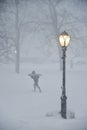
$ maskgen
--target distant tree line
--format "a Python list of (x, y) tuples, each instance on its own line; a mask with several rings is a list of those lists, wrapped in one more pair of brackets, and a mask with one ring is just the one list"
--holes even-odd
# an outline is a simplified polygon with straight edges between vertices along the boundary
[[(41, 44), (40, 48), (44, 54), (45, 55), (46, 54), (50, 56), (58, 50), (58, 60), (60, 63), (61, 68), (62, 66), (61, 58), (62, 56), (61, 48), (58, 43), (58, 37), (61, 32), (65, 30), (71, 35), (71, 40), (72, 44), (70, 45), (68, 53), (70, 53), (70, 61), (73, 67), (74, 60), (76, 57), (80, 57), (87, 48), (86, 40), (87, 34), (86, 36), (87, 21), (86, 12), (85, 12), (83, 7), (84, 7), (87, 0), (77, 0), (78, 2), (78, 5), (74, 5), (77, 10), (76, 15), (75, 13), (71, 8), (71, 11), (69, 7), (68, 10), (64, 5), (64, 0), (38, 0), (37, 1), (33, 0), (34, 1), (30, 0), (0, 0), (0, 62), (8, 63), (10, 62), (14, 62), (15, 64), (15, 70), (18, 74), (20, 71), (20, 55), (22, 43), (22, 40), (24, 36), (24, 31), (26, 34), (26, 32), (30, 33), (27, 35), (31, 34), (31, 29), (30, 29), (32, 24), (36, 26), (33, 26), (32, 28), (32, 32), (36, 32), (34, 31), (40, 29), (40, 32), (44, 31), (43, 32), (45, 41), (43, 42), (47, 44)], [(28, 12), (28, 8), (25, 6), (28, 5), (32, 4), (32, 6), (36, 4), (37, 8), (39, 9), (37, 5), (43, 6), (47, 8), (49, 13), (47, 14), (43, 8), (44, 12), (43, 11), (45, 17), (45, 15), (49, 15), (49, 19), (39, 20), (38, 22), (38, 19), (36, 20), (32, 13), (32, 17), (29, 16), (31, 16), (31, 12)], [(81, 11), (83, 11), (83, 15), (78, 14), (78, 8), (79, 4), (78, 1), (79, 2), (81, 2), (80, 5), (82, 4)], [(49, 28), (51, 27), (52, 28), (51, 33), (46, 34), (49, 31), (48, 26)], [(34, 17), (33, 19), (29, 19), (33, 17)], [(51, 40), (53, 40), (52, 44), (51, 41)], [(56, 51), (55, 50), (55, 48), (57, 48)], [(54, 49), (52, 52), (53, 47)], [(38, 12), (35, 13), (38, 14)], [(74, 3), (76, 3), (74, 2), (72, 1)], [(78, 45), (77, 43), (78, 41)]]

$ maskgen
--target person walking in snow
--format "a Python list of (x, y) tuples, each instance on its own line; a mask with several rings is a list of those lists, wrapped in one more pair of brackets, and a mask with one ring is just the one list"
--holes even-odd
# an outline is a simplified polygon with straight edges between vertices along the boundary
[(37, 73), (33, 70), (31, 74), (28, 74), (28, 76), (29, 76), (33, 79), (34, 83), (33, 87), (34, 85), (34, 91), (35, 93), (37, 87), (39, 90), (40, 93), (41, 91), (41, 89), (38, 84), (40, 76), (42, 75), (40, 74), (35, 74)]

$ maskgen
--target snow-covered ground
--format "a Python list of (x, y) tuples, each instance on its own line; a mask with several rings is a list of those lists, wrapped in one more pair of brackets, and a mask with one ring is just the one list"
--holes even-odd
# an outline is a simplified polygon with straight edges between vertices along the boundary
[[(14, 71), (14, 66), (4, 65), (0, 64), (0, 130), (87, 130), (87, 100), (86, 102), (87, 96), (87, 71), (86, 69), (82, 70), (82, 69), (78, 70), (74, 69), (67, 69), (66, 74), (66, 78), (67, 100), (67, 107), (68, 111), (71, 111), (75, 113), (75, 118), (73, 119), (68, 118), (67, 120), (61, 118), (61, 117), (58, 113), (60, 110), (60, 101), (61, 91), (62, 77), (62, 73), (59, 69), (58, 64), (45, 64), (41, 65), (37, 64), (38, 65), (31, 64), (21, 65), (21, 70), (20, 74), (16, 74)], [(27, 75), (34, 69), (37, 73), (41, 73), (43, 75), (40, 77), (40, 81), (39, 84), (42, 90), (42, 93), (36, 92), (33, 91), (33, 82), (31, 78)]]

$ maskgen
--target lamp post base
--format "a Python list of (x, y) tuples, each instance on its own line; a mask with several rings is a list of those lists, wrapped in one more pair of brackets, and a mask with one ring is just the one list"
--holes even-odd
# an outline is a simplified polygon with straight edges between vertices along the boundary
[(61, 96), (61, 117), (65, 119), (67, 118), (67, 114), (66, 109), (67, 111), (66, 107), (66, 103), (67, 97), (65, 96)]

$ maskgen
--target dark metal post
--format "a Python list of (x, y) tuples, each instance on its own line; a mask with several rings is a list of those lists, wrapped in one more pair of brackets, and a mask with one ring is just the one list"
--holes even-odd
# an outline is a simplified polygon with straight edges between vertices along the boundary
[(66, 46), (62, 47), (63, 54), (62, 58), (63, 62), (63, 72), (62, 85), (62, 90), (61, 103), (61, 115), (65, 120), (67, 117), (67, 104), (66, 100), (67, 100), (66, 94), (66, 90), (65, 83), (66, 80), (65, 77), (66, 79), (65, 75), (66, 69), (65, 65), (66, 61), (66, 47), (64, 47)]

